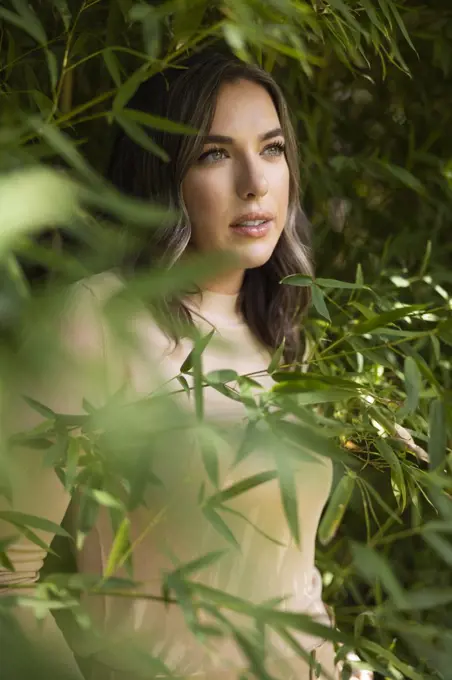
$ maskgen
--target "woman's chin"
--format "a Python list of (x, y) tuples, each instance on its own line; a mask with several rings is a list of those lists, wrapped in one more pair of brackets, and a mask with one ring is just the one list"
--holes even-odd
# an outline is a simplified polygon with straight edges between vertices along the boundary
[(246, 269), (252, 269), (260, 267), (266, 264), (272, 256), (275, 247), (269, 247), (269, 244), (260, 246), (256, 245), (251, 247), (244, 252), (245, 249), (238, 253), (241, 265)]

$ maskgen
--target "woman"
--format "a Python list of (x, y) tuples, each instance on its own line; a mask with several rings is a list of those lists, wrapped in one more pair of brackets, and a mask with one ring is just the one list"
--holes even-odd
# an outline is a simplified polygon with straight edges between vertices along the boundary
[[(159, 326), (145, 309), (133, 319), (133, 334), (138, 343), (134, 355), (122, 356), (112, 340), (103, 345), (104, 335), (96, 330), (96, 315), (82, 299), (67, 336), (76, 354), (105, 353), (113, 388), (126, 383), (131, 394), (147, 394), (156, 384), (156, 366), (163, 385), (175, 378), (192, 347), (191, 334), (179, 331), (183, 325), (206, 334), (215, 331), (202, 356), (204, 374), (227, 368), (242, 374), (256, 374), (264, 390), (273, 383), (265, 374), (273, 352), (284, 341), (286, 363), (300, 360), (299, 320), (308, 303), (306, 289), (280, 285), (280, 279), (291, 273), (312, 274), (308, 236), (299, 203), (299, 180), (296, 142), (284, 98), (274, 80), (261, 69), (220, 54), (208, 53), (188, 59), (185, 69), (170, 69), (142, 84), (128, 106), (198, 129), (196, 136), (161, 132), (152, 136), (170, 159), (168, 163), (138, 146), (124, 133), (115, 144), (109, 178), (124, 192), (180, 209), (180, 220), (156, 232), (150, 245), (154, 262), (170, 266), (194, 253), (228, 253), (231, 259), (195, 291), (165, 300)], [(297, 483), (301, 532), (300, 548), (293, 543), (285, 518), (277, 478), (268, 481), (231, 500), (226, 526), (242, 548), (233, 549), (199, 508), (198, 493), (217, 474), (220, 489), (259, 472), (275, 469), (275, 458), (266, 449), (235, 464), (232, 448), (223, 447), (217, 473), (211, 471), (196, 446), (158, 459), (154, 473), (171, 484), (170, 493), (178, 500), (167, 509), (169, 488), (151, 488), (146, 505), (131, 512), (132, 538), (145, 534), (133, 553), (134, 575), (152, 593), (158, 593), (162, 571), (219, 549), (226, 553), (196, 577), (202, 583), (257, 603), (285, 597), (285, 609), (306, 612), (328, 626), (329, 620), (321, 598), (321, 581), (314, 565), (315, 537), (319, 519), (331, 487), (331, 463), (314, 455), (292, 466)], [(178, 606), (138, 601), (132, 607), (108, 598), (95, 614), (119, 638), (133, 629), (143, 635), (145, 647), (181, 676), (233, 680), (248, 663), (232, 638), (216, 639), (206, 648), (188, 629)], [(111, 530), (106, 512), (100, 516), (79, 557), (80, 572), (103, 572), (111, 543)], [(275, 636), (268, 639), (269, 671), (286, 680), (314, 677), (312, 667)], [(242, 403), (209, 386), (204, 392), (204, 416), (226, 431), (246, 416)], [(3, 583), (34, 580), (44, 556), (24, 541), (9, 552), (18, 574), (0, 573)], [(48, 490), (40, 508), (24, 505), (16, 508), (60, 522), (68, 501), (66, 492), (47, 477)], [(318, 661), (330, 676), (336, 675), (333, 646), (324, 640), (301, 634), (296, 636), (308, 656)], [(108, 274), (84, 287), (102, 306), (123, 285), (119, 277)], [(150, 517), (160, 516), (164, 507), (168, 511), (150, 532), (146, 530)], [(57, 408), (74, 410), (60, 395)], [(81, 394), (87, 384), (78, 378)], [(183, 323), (174, 331), (173, 319)]]

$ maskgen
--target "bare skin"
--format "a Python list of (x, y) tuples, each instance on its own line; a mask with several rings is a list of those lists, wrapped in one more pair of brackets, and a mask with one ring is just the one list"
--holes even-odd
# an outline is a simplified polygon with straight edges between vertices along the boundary
[[(271, 256), (286, 223), (289, 198), (289, 170), (284, 151), (284, 137), (281, 130), (279, 117), (270, 95), (261, 85), (243, 79), (222, 85), (219, 91), (215, 115), (201, 155), (188, 171), (182, 184), (183, 195), (192, 226), (192, 246), (199, 252), (228, 251), (237, 256), (237, 266), (208, 283), (207, 288), (218, 293), (235, 294), (241, 289), (245, 269), (262, 266)], [(261, 213), (270, 217), (265, 227), (243, 230), (232, 227), (232, 223), (247, 213)]]

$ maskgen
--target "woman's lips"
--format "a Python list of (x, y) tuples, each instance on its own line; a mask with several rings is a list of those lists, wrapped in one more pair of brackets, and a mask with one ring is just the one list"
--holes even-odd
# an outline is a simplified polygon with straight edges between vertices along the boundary
[(259, 225), (251, 226), (246, 226), (230, 225), (234, 232), (243, 236), (246, 236), (254, 238), (260, 238), (266, 236), (273, 224), (273, 220), (269, 220)]

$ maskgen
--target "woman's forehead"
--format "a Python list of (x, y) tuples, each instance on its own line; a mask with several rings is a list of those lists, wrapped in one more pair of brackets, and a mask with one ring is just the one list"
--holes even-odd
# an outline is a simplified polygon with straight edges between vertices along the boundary
[(228, 136), (234, 138), (244, 135), (259, 137), (272, 129), (280, 127), (280, 120), (272, 98), (267, 90), (261, 85), (252, 81), (242, 79), (236, 81), (225, 83), (220, 87), (217, 98), (215, 110), (209, 134)]

